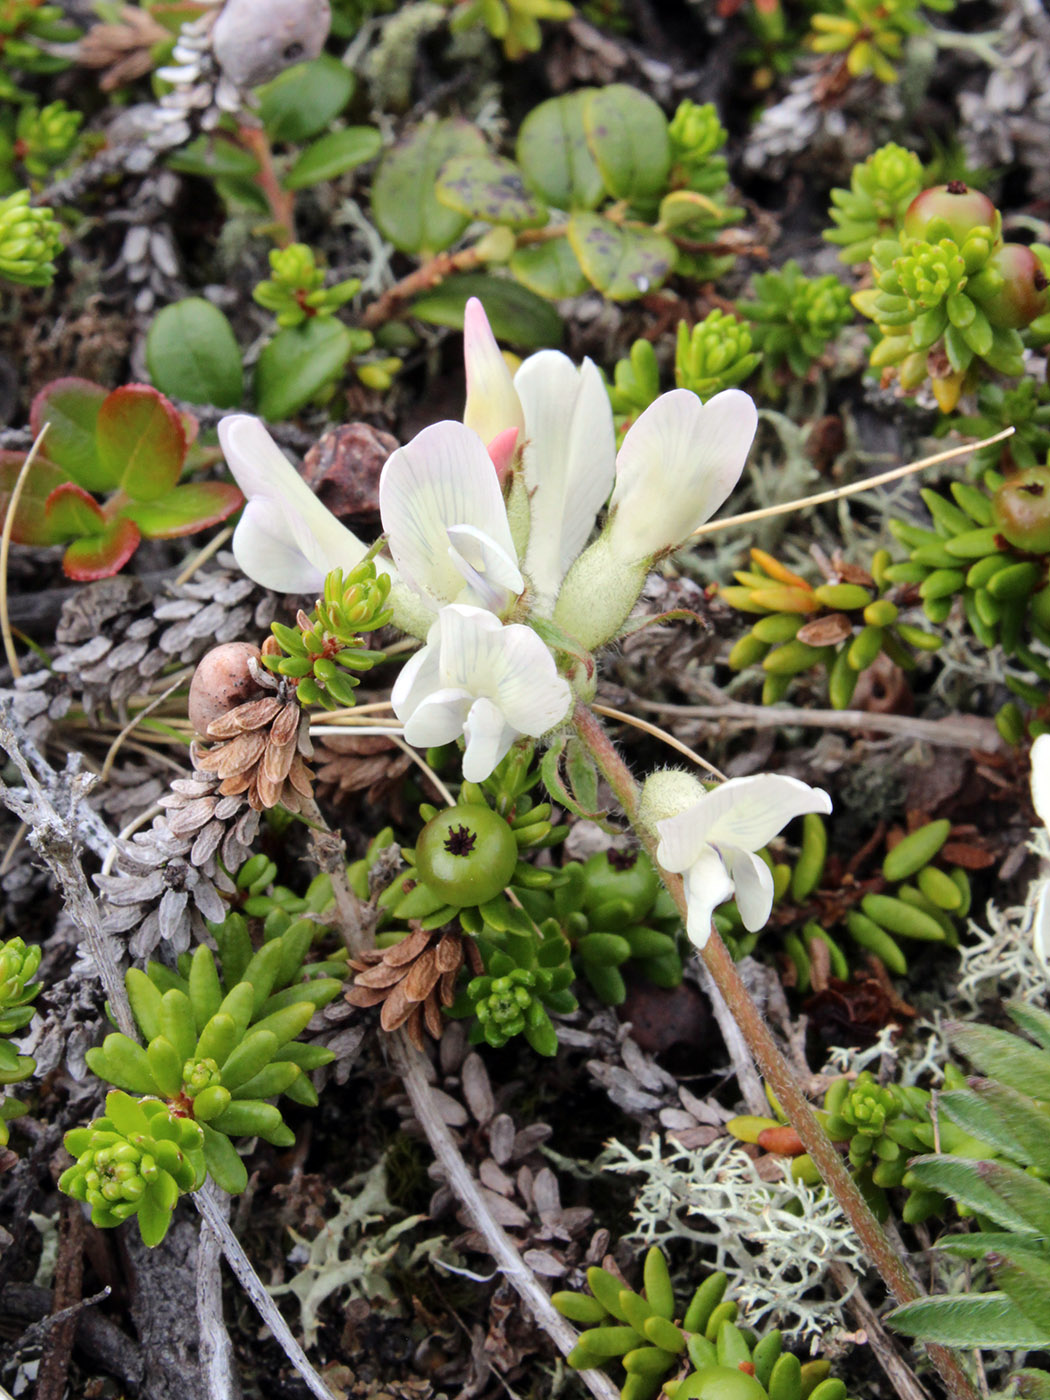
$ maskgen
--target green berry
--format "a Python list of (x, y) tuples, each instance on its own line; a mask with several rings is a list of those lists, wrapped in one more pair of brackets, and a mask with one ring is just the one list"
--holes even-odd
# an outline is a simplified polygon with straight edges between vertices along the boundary
[(518, 857), (518, 849), (510, 824), (489, 808), (480, 804), (464, 804), (447, 809), (436, 816), (424, 827), (415, 849), (416, 868), (422, 881), (448, 905), (463, 907), (487, 903), (503, 891), (512, 877)]

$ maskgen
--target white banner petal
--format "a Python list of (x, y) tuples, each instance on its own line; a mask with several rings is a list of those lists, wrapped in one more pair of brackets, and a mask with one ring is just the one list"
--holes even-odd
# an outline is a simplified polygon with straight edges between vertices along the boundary
[(598, 513), (613, 486), (615, 434), (608, 394), (598, 371), (589, 359), (579, 369), (560, 351), (542, 351), (526, 359), (513, 380), (524, 410), (526, 438), (523, 458), (525, 482), (531, 493), (531, 524), (525, 568), (538, 594), (538, 612), (550, 611), (564, 574), (588, 541)]
[(395, 563), (410, 584), (440, 604), (453, 602), (463, 591), (463, 578), (449, 554), (448, 527), (472, 525), (489, 537), (498, 549), (511, 559), (515, 557), (500, 486), (491, 461), (479, 436), (463, 425), (448, 420), (425, 429), (387, 460), (380, 479), (380, 512)]
[(737, 389), (725, 390), (704, 404), (692, 391), (677, 389), (661, 395), (630, 427), (616, 460), (616, 483), (610, 504), (614, 511), (609, 529), (616, 552), (626, 563), (638, 562), (681, 544), (720, 507), (739, 480), (757, 428), (757, 410), (749, 395)]
[(472, 703), (472, 697), (462, 689), (449, 688), (434, 692), (422, 701), (405, 723), (403, 734), (406, 742), (414, 746), (425, 748), (450, 742), (462, 734), (465, 721)]
[(762, 774), (727, 781), (706, 796), (702, 803), (706, 839), (722, 848), (736, 846), (748, 851), (756, 851), (765, 845), (795, 817), (811, 812), (829, 815), (832, 804), (827, 793), (795, 779), (779, 775)]
[[(274, 581), (283, 575), (296, 580), (306, 575), (293, 565), (292, 552), (297, 552), (317, 572), (320, 582), (333, 568), (351, 569), (364, 558), (368, 547), (338, 521), (320, 501), (278, 447), (260, 420), (248, 414), (227, 415), (218, 425), (220, 443), (234, 477), (249, 502), (270, 502), (278, 509), (256, 512), (256, 523), (269, 539), (268, 547), (282, 557), (273, 559), (273, 569), (259, 550), (260, 541), (251, 527), (242, 534), (237, 561), (248, 576), (279, 591), (300, 592), (304, 590)], [(320, 584), (314, 581), (306, 591), (315, 591)]]

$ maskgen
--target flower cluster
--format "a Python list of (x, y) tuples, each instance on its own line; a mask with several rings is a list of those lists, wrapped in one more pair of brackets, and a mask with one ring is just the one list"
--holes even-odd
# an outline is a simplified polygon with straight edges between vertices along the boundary
[[(585, 654), (613, 637), (634, 605), (655, 559), (677, 547), (719, 507), (739, 478), (758, 419), (750, 397), (732, 389), (704, 403), (686, 389), (664, 395), (638, 418), (617, 455), (612, 413), (600, 373), (589, 360), (580, 369), (558, 351), (535, 353), (512, 378), (479, 302), (470, 302), (466, 315), (467, 402), (463, 421), (435, 423), (389, 457), (380, 480), (380, 507), (390, 555), (376, 562), (392, 579), (389, 602), (395, 625), (426, 642), (399, 675), (391, 698), (409, 743), (428, 747), (465, 737), (464, 777), (483, 782), (520, 736), (538, 738), (567, 721), (574, 702), (573, 684), (585, 684), (592, 670)], [(286, 592), (319, 591), (330, 569), (357, 565), (368, 549), (320, 504), (256, 420), (236, 414), (219, 427), (223, 450), (249, 501), (233, 543), (244, 572), (267, 586)], [(596, 541), (586, 547), (611, 489), (608, 520)]]

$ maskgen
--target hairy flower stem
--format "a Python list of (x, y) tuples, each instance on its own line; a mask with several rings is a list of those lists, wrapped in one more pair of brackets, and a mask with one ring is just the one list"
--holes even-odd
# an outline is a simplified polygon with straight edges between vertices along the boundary
[[(720, 935), (715, 929), (701, 955), (778, 1102), (817, 1167), (826, 1186), (832, 1191), (869, 1257), (898, 1304), (910, 1303), (922, 1296), (898, 1254), (867, 1205), (841, 1157), (819, 1123), (744, 984)], [(656, 837), (638, 823), (639, 787), (596, 716), (581, 702), (574, 713), (575, 730), (601, 770), (646, 849), (685, 921), (687, 913), (681, 877), (661, 870), (656, 859)], [(954, 1400), (977, 1400), (977, 1394), (954, 1354), (946, 1348), (930, 1344), (927, 1348)]]

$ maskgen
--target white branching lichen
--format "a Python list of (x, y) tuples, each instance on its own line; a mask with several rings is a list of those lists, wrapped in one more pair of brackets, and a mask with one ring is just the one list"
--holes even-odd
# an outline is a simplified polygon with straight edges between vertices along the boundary
[(600, 1160), (603, 1169), (643, 1179), (632, 1214), (637, 1226), (627, 1238), (647, 1244), (667, 1244), (681, 1239), (704, 1248), (705, 1263), (726, 1273), (746, 1324), (754, 1327), (768, 1319), (796, 1340), (826, 1336), (829, 1326), (847, 1325), (843, 1313), (845, 1298), (829, 1278), (829, 1267), (836, 1262), (863, 1270), (863, 1250), (833, 1195), (790, 1179), (769, 1182), (760, 1176), (755, 1164), (735, 1141), (722, 1140), (693, 1152), (655, 1134), (636, 1151), (613, 1139)]

